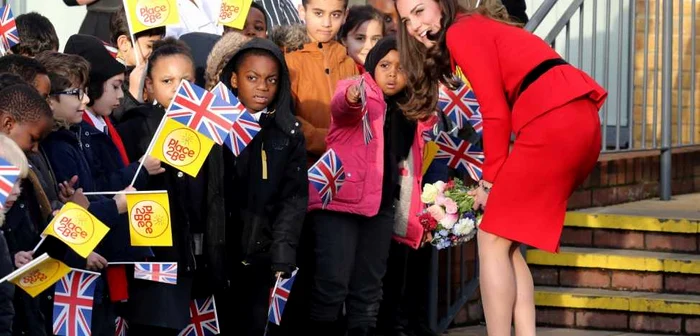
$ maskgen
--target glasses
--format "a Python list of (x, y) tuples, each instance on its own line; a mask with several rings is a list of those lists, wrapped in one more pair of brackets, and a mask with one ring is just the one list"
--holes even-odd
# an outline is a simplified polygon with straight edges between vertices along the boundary
[(82, 100), (86, 93), (86, 90), (84, 90), (80, 88), (71, 88), (62, 91), (54, 92), (50, 95), (63, 95), (61, 94), (75, 96)]

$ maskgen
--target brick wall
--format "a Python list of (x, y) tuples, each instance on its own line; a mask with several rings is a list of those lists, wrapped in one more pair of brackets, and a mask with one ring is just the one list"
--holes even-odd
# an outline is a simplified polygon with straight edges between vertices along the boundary
[[(640, 148), (643, 142), (652, 147), (654, 138), (659, 141), (661, 133), (660, 123), (661, 119), (661, 82), (663, 21), (663, 3), (657, 0), (636, 0), (635, 22), (634, 89), (633, 115), (634, 125), (634, 148)], [(700, 105), (700, 54), (697, 50), (700, 46), (700, 38), (691, 34), (693, 11), (697, 17), (695, 22), (696, 32), (700, 32), (700, 3), (692, 0), (671, 0), (674, 6), (673, 21), (672, 91), (672, 122), (673, 128), (672, 137), (674, 143), (691, 144), (691, 132), (694, 133), (694, 140), (700, 139), (700, 119), (697, 112)], [(696, 52), (692, 54), (691, 43), (692, 38), (696, 39)], [(692, 81), (696, 82), (694, 90), (690, 90)], [(644, 141), (641, 135), (643, 127), (645, 131)], [(691, 121), (691, 113), (696, 117)], [(646, 3), (650, 11), (646, 12)], [(690, 102), (692, 96), (695, 102)], [(680, 132), (677, 128), (680, 122)], [(680, 93), (681, 100), (677, 101)], [(682, 50), (678, 49), (682, 44)]]
[[(632, 153), (603, 156), (590, 175), (578, 190), (573, 193), (568, 204), (569, 209), (576, 209), (603, 206), (622, 203), (657, 197), (659, 193), (659, 180), (660, 160), (658, 152), (647, 156), (636, 155)], [(672, 155), (672, 194), (680, 194), (691, 193), (700, 191), (700, 151), (676, 153)]]

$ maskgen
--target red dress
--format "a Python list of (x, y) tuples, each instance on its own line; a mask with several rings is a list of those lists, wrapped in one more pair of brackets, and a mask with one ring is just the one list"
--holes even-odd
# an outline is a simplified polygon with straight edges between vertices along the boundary
[[(570, 65), (552, 67), (519, 94), (520, 86), (527, 74), (544, 61), (561, 57), (551, 47), (538, 37), (520, 28), (501, 23), (477, 14), (461, 16), (447, 31), (446, 42), (452, 58), (461, 69), (475, 92), (483, 118), (483, 134), (485, 158), (483, 169), (483, 179), (494, 183), (480, 229), (507, 239), (552, 252), (558, 251), (568, 198), (576, 187), (582, 183), (597, 162), (601, 146), (600, 123), (598, 112), (606, 97), (607, 92), (586, 74)], [(509, 154), (511, 132), (516, 134), (515, 144)]]

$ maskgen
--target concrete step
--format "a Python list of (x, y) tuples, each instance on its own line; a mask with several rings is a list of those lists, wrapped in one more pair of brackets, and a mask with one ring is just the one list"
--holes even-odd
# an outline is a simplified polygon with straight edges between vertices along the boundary
[(537, 318), (539, 324), (549, 326), (591, 328), (648, 332), (659, 332), (677, 334), (693, 334), (700, 333), (700, 295), (686, 295), (662, 294), (643, 292), (629, 292), (599, 289), (548, 287), (537, 286), (535, 292), (535, 299), (538, 309)]
[[(615, 331), (593, 330), (585, 330), (569, 328), (551, 328), (541, 327), (537, 329), (537, 336), (659, 336), (659, 334), (635, 333)], [(451, 336), (487, 336), (485, 326), (480, 325), (478, 326), (474, 326), (450, 329), (444, 334)]]
[(700, 255), (611, 249), (563, 247), (558, 255), (536, 250), (527, 250), (527, 260), (533, 275), (535, 285), (592, 288), (631, 291), (639, 291), (687, 294), (700, 294)]
[(563, 246), (589, 247), (674, 252), (700, 252), (698, 236), (700, 229), (700, 219), (663, 218), (650, 216), (639, 216), (624, 214), (617, 214), (603, 213), (604, 209), (593, 209), (567, 213), (561, 240)]

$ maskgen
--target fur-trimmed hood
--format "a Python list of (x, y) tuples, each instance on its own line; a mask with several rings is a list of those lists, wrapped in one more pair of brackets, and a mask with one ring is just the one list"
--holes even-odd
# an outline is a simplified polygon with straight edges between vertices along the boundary
[[(233, 57), (239, 50), (241, 46), (250, 40), (250, 38), (238, 32), (228, 32), (221, 37), (211, 50), (207, 60), (206, 72), (205, 73), (206, 82), (205, 89), (210, 90), (219, 82), (222, 77), (222, 73)], [(230, 78), (231, 73), (229, 70), (227, 78)], [(224, 83), (228, 85), (226, 80)]]
[(290, 52), (303, 49), (304, 44), (312, 42), (308, 36), (305, 25), (301, 24), (295, 25), (275, 26), (269, 34), (269, 39), (272, 41), (285, 52)]

